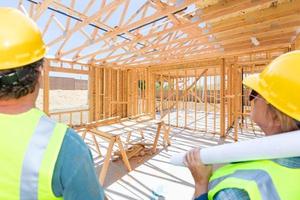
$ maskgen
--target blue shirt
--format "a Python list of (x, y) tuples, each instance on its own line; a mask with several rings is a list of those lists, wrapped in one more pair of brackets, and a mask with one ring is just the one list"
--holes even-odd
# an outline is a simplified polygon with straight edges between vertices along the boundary
[(98, 181), (98, 178), (96, 174), (91, 153), (89, 149), (79, 135), (72, 129), (68, 129), (64, 137), (62, 145), (56, 162), (52, 180), (52, 189), (55, 196), (64, 198), (64, 200), (100, 200), (104, 199), (104, 192)]
[[(234, 188), (230, 188), (228, 189), (224, 189), (220, 191), (214, 196), (214, 200), (250, 200), (250, 198), (248, 194), (245, 190)], [(285, 158), (277, 159), (273, 159), (273, 161), (280, 165), (290, 168), (300, 168), (300, 157), (293, 157), (291, 158)], [(208, 198), (207, 193), (205, 193), (196, 198), (195, 200), (208, 200)]]

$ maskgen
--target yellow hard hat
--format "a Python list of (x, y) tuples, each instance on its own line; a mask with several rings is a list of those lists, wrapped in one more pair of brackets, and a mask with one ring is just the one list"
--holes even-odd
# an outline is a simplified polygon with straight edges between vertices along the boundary
[(39, 60), (45, 56), (46, 51), (46, 47), (42, 39), (42, 35), (37, 26), (29, 17), (27, 17), (18, 10), (13, 8), (2, 7), (0, 10), (0, 70), (10, 69), (15, 68), (21, 67)]
[(252, 75), (246, 77), (243, 83), (250, 88), (254, 90), (258, 93), (271, 104), (279, 110), (289, 116), (299, 121), (300, 121), (300, 50), (296, 51), (293, 51), (282, 55), (278, 57), (269, 64), (260, 74)]

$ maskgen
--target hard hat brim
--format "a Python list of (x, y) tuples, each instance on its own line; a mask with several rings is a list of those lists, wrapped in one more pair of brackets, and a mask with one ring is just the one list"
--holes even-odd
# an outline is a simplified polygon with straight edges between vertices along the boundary
[(262, 74), (252, 74), (254, 75), (250, 75), (243, 80), (243, 84), (253, 90), (254, 90), (260, 95), (269, 103), (275, 107), (282, 112), (286, 114), (296, 120), (300, 121), (300, 116), (299, 112), (296, 112), (297, 109), (293, 109), (289, 107), (289, 103), (288, 100), (284, 99), (280, 99), (279, 97), (274, 97), (275, 92), (271, 92), (269, 88), (265, 87), (266, 85), (266, 83), (264, 83), (260, 76)]
[(243, 84), (248, 87), (252, 89), (253, 90), (254, 90), (260, 94), (259, 79), (259, 74), (252, 74), (254, 75), (250, 75), (246, 77), (243, 81)]

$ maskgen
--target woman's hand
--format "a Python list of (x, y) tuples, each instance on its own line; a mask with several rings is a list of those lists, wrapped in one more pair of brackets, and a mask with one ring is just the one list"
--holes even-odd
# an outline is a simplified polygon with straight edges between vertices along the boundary
[(208, 192), (208, 187), (209, 179), (212, 173), (212, 166), (210, 165), (205, 165), (201, 162), (200, 157), (200, 148), (196, 148), (191, 150), (186, 154), (184, 163), (189, 169), (192, 175), (195, 182), (195, 197), (201, 196), (200, 195)]

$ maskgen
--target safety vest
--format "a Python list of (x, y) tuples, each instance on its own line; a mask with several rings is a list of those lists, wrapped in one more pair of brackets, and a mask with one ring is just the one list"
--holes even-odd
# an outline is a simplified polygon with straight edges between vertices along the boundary
[(214, 195), (220, 191), (224, 189), (234, 188), (241, 189), (245, 190), (248, 194), (251, 200), (299, 200), (300, 198), (299, 182), (300, 178), (300, 168), (290, 168), (280, 165), (275, 162), (271, 160), (263, 160), (261, 161), (256, 161), (246, 162), (231, 164), (222, 167), (215, 171), (210, 179), (209, 186), (208, 199), (213, 200)]
[(37, 109), (32, 109), (24, 113), (13, 115), (0, 114), (0, 127), (1, 131), (0, 136), (0, 199), (11, 200), (42, 200), (63, 199), (55, 197), (52, 190), (52, 178), (55, 165), (62, 143), (67, 127), (65, 125), (54, 122), (41, 111)]

